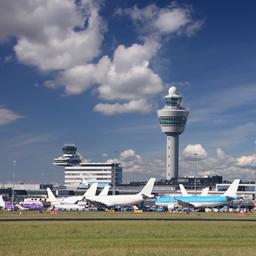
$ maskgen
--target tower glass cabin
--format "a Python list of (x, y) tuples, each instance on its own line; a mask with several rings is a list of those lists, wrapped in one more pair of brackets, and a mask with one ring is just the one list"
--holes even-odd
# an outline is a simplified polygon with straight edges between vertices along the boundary
[(177, 93), (176, 87), (171, 87), (169, 90), (169, 94), (165, 98), (165, 107), (157, 111), (158, 116), (162, 132), (166, 134), (167, 138), (167, 154), (166, 175), (166, 179), (169, 180), (173, 177), (177, 178), (179, 175), (178, 169), (179, 161), (179, 135), (184, 131), (187, 119), (189, 114), (189, 110), (181, 106), (182, 97)]
[(73, 144), (65, 144), (63, 148), (62, 147), (63, 155), (54, 159), (53, 164), (53, 165), (58, 166), (70, 166), (79, 165), (81, 161), (80, 155), (77, 152), (77, 147)]

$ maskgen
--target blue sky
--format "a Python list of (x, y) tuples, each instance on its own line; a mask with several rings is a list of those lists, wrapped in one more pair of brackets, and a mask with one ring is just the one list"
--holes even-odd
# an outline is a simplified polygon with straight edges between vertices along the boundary
[[(256, 35), (253, 28), (256, 22), (254, 1), (195, 1), (88, 1), (23, 1), (5, 1), (0, 4), (0, 120), (0, 181), (5, 182), (13, 180), (23, 182), (63, 182), (63, 169), (51, 166), (52, 160), (61, 153), (61, 148), (64, 143), (75, 143), (84, 158), (93, 161), (106, 161), (110, 159), (118, 159), (123, 163), (125, 181), (142, 180), (153, 175), (159, 179), (164, 177), (165, 165), (165, 137), (161, 132), (155, 111), (163, 106), (163, 98), (170, 86), (175, 85), (183, 96), (183, 105), (191, 109), (185, 133), (180, 136), (180, 175), (196, 175), (218, 174), (227, 179), (240, 177), (246, 180), (255, 179), (256, 161), (256, 89), (255, 84), (256, 50)], [(190, 158), (196, 150), (200, 159)], [(197, 169), (193, 168), (197, 162)]]

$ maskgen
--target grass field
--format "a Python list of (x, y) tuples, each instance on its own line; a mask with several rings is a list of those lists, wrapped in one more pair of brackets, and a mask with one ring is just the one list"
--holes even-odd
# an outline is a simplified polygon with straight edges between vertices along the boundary
[[(252, 256), (256, 256), (256, 221), (246, 221), (256, 219), (256, 215), (243, 216), (228, 214), (190, 214), (189, 217), (185, 214), (181, 214), (175, 215), (167, 213), (145, 213), (141, 214), (127, 213), (63, 213), (57, 216), (52, 216), (47, 213), (22, 213), (21, 216), (16, 213), (0, 213), (0, 236), (0, 255), (50, 255), (123, 255), (180, 255), (184, 256), (193, 255), (200, 255), (222, 256), (227, 255), (236, 256), (241, 255)], [(78, 221), (68, 220), (60, 220), (63, 218), (78, 218), (82, 219)], [(7, 222), (12, 219), (21, 218), (20, 222)], [(46, 221), (34, 221), (39, 216)], [(85, 221), (89, 218), (99, 219), (96, 221)], [(124, 218), (124, 220), (110, 220), (114, 218)], [(51, 221), (54, 217), (60, 219)], [(140, 218), (147, 219), (146, 221), (140, 220)], [(132, 220), (126, 220), (129, 216)], [(108, 220), (102, 220), (106, 217)], [(32, 221), (24, 221), (30, 219)]]

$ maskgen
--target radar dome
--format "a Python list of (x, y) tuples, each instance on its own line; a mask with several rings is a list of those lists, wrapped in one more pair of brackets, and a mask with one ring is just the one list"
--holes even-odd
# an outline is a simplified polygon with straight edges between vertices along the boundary
[(171, 86), (173, 87), (170, 87), (168, 91), (169, 95), (170, 96), (176, 95), (174, 96), (178, 95), (176, 93), (177, 90), (175, 86)]

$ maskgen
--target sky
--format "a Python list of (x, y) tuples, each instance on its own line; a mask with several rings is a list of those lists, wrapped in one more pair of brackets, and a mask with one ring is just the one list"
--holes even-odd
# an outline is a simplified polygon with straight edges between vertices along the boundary
[(116, 159), (123, 164), (124, 182), (146, 179), (152, 177), (163, 180), (165, 173), (166, 137), (161, 131), (156, 111), (164, 106), (164, 98), (170, 86), (175, 86), (183, 98), (182, 105), (190, 109), (190, 113), (185, 131), (180, 137), (180, 176), (222, 175), (226, 179), (240, 178), (244, 180), (256, 180), (256, 64), (255, 1), (205, 1), (201, 0), (187, 1), (142, 1), (42, 0), (2, 0), (0, 4), (0, 177), (1, 183), (14, 182), (64, 183), (64, 168), (52, 166), (53, 158), (61, 155), (62, 146), (67, 143), (76, 144), (80, 153), (85, 161), (107, 161)]

